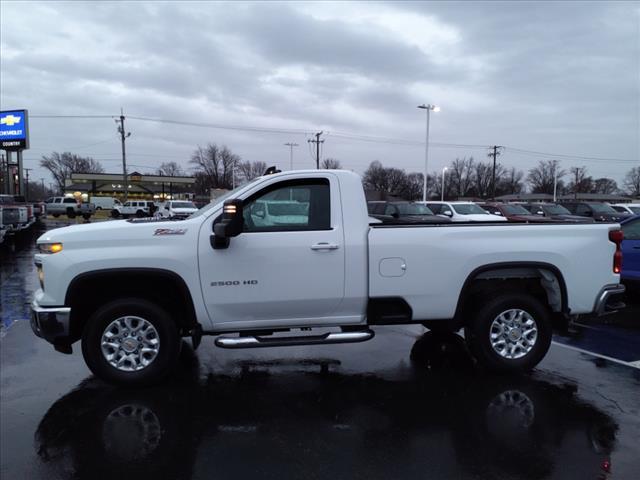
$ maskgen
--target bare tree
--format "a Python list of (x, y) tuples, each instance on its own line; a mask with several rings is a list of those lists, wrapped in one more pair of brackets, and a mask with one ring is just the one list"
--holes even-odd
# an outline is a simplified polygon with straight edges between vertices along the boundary
[(517, 194), (522, 192), (524, 189), (523, 179), (524, 177), (524, 173), (514, 167), (503, 172), (499, 181), (497, 177), (496, 178), (497, 188), (496, 186), (497, 195)]
[(421, 199), (422, 195), (424, 175), (421, 173), (413, 172), (406, 175), (404, 180), (404, 184), (400, 193), (401, 197), (407, 200), (413, 201)]
[(174, 161), (164, 162), (160, 166), (156, 171), (156, 175), (169, 176), (185, 176), (185, 171), (178, 163)]
[(587, 168), (583, 166), (584, 167), (574, 167), (570, 168), (570, 174), (573, 179), (567, 186), (568, 191), (575, 194), (580, 193), (591, 193), (594, 189), (592, 177), (587, 175)]
[(60, 153), (53, 152), (49, 155), (43, 155), (39, 165), (49, 171), (53, 177), (59, 191), (63, 193), (65, 186), (65, 180), (70, 179), (72, 173), (101, 173), (105, 172), (100, 162), (90, 157), (82, 157), (78, 155), (67, 152)]
[(320, 166), (321, 169), (342, 169), (342, 166), (340, 161), (334, 158), (326, 158), (321, 161)]
[(456, 158), (449, 166), (445, 177), (445, 181), (450, 181), (451, 186), (454, 194), (459, 197), (464, 197), (468, 196), (474, 186), (474, 168), (475, 166), (473, 156), (468, 159), (464, 158), (460, 159)]
[(245, 161), (241, 162), (237, 165), (241, 178), (245, 181), (250, 181), (264, 174), (267, 168), (266, 162), (260, 161)]
[(627, 193), (633, 197), (640, 197), (640, 166), (633, 168), (626, 173), (623, 183)]
[(192, 155), (190, 163), (194, 164), (196, 172), (203, 174), (208, 188), (231, 188), (234, 182), (233, 175), (234, 168), (239, 164), (241, 160), (239, 156), (233, 153), (225, 146), (219, 147), (216, 143), (211, 143), (203, 148), (198, 146)]
[(458, 198), (457, 189), (452, 180), (450, 175), (445, 175), (444, 180), (444, 197), (442, 194), (442, 172), (437, 172), (437, 171), (428, 175), (428, 183), (430, 186), (430, 191), (431, 195), (427, 198), (431, 198), (435, 197), (439, 201), (442, 197), (446, 200)]
[[(475, 193), (478, 197), (487, 198), (490, 194), (492, 190), (493, 168), (492, 164), (480, 162), (475, 165)], [(499, 178), (498, 173), (498, 164), (496, 167), (496, 179)]]
[(602, 194), (615, 194), (618, 190), (617, 182), (615, 180), (608, 178), (604, 177), (602, 178), (598, 178), (593, 181), (593, 188), (592, 192)]
[(531, 187), (532, 193), (542, 193), (553, 194), (554, 186), (554, 172), (558, 182), (558, 189), (561, 189), (561, 178), (565, 176), (567, 172), (559, 167), (559, 162), (556, 160), (545, 160), (539, 162), (537, 166), (529, 170), (527, 180)]

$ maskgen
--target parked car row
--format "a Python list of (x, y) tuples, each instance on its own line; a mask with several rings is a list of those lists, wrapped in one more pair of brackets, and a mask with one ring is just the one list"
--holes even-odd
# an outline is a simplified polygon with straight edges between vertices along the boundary
[(573, 223), (584, 223), (605, 222), (618, 223), (630, 216), (640, 213), (640, 204), (612, 205), (595, 202), (567, 202), (562, 204), (546, 203), (508, 203), (492, 202), (480, 203), (457, 201), (446, 202), (442, 201), (415, 202), (401, 201), (369, 201), (368, 206), (369, 215), (386, 223), (430, 223), (463, 222), (498, 222), (502, 221), (536, 223), (562, 222)]
[(0, 245), (4, 242), (8, 236), (27, 229), (33, 225), (43, 213), (44, 208), (42, 203), (28, 203), (23, 196), (17, 195), (0, 195)]

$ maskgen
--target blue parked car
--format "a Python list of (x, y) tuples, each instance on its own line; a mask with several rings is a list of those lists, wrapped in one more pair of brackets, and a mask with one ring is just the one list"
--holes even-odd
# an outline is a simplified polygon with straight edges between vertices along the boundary
[(621, 277), (624, 282), (631, 283), (640, 287), (640, 215), (636, 215), (625, 219), (620, 222), (624, 234), (624, 238), (622, 245), (623, 256)]

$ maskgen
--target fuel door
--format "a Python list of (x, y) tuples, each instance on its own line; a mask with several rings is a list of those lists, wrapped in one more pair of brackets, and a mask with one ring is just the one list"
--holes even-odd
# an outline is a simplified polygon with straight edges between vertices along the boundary
[(382, 258), (379, 263), (379, 272), (382, 277), (400, 277), (404, 275), (407, 268), (405, 259), (398, 257)]

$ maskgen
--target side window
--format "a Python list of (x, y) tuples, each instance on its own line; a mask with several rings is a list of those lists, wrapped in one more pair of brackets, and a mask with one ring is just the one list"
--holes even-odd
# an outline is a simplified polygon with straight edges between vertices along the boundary
[(622, 225), (622, 229), (624, 233), (624, 239), (631, 240), (640, 240), (640, 220), (635, 220)]
[(375, 208), (374, 213), (377, 214), (381, 215), (384, 214), (385, 204), (383, 203), (379, 203), (375, 205)]
[(436, 215), (441, 214), (442, 206), (441, 204), (427, 204), (428, 208), (436, 214)]
[(396, 207), (393, 205), (387, 205), (384, 213), (386, 215), (393, 215), (395, 212), (396, 214)]
[(244, 225), (244, 232), (324, 230), (330, 229), (330, 191), (328, 179), (313, 179), (311, 180), (297, 180), (282, 182), (271, 186), (246, 200), (243, 207)]
[(568, 210), (569, 210), (570, 213), (575, 214), (576, 212), (576, 206), (573, 204), (565, 204), (561, 206), (563, 206)]
[(576, 209), (576, 213), (579, 215), (588, 215), (590, 212), (590, 210), (588, 206), (584, 205), (578, 205)]
[(130, 207), (131, 206), (131, 202), (125, 202), (124, 206), (126, 207)]
[(72, 198), (64, 198), (63, 203), (66, 203), (71, 204), (71, 203), (75, 204), (76, 202), (76, 200)]

